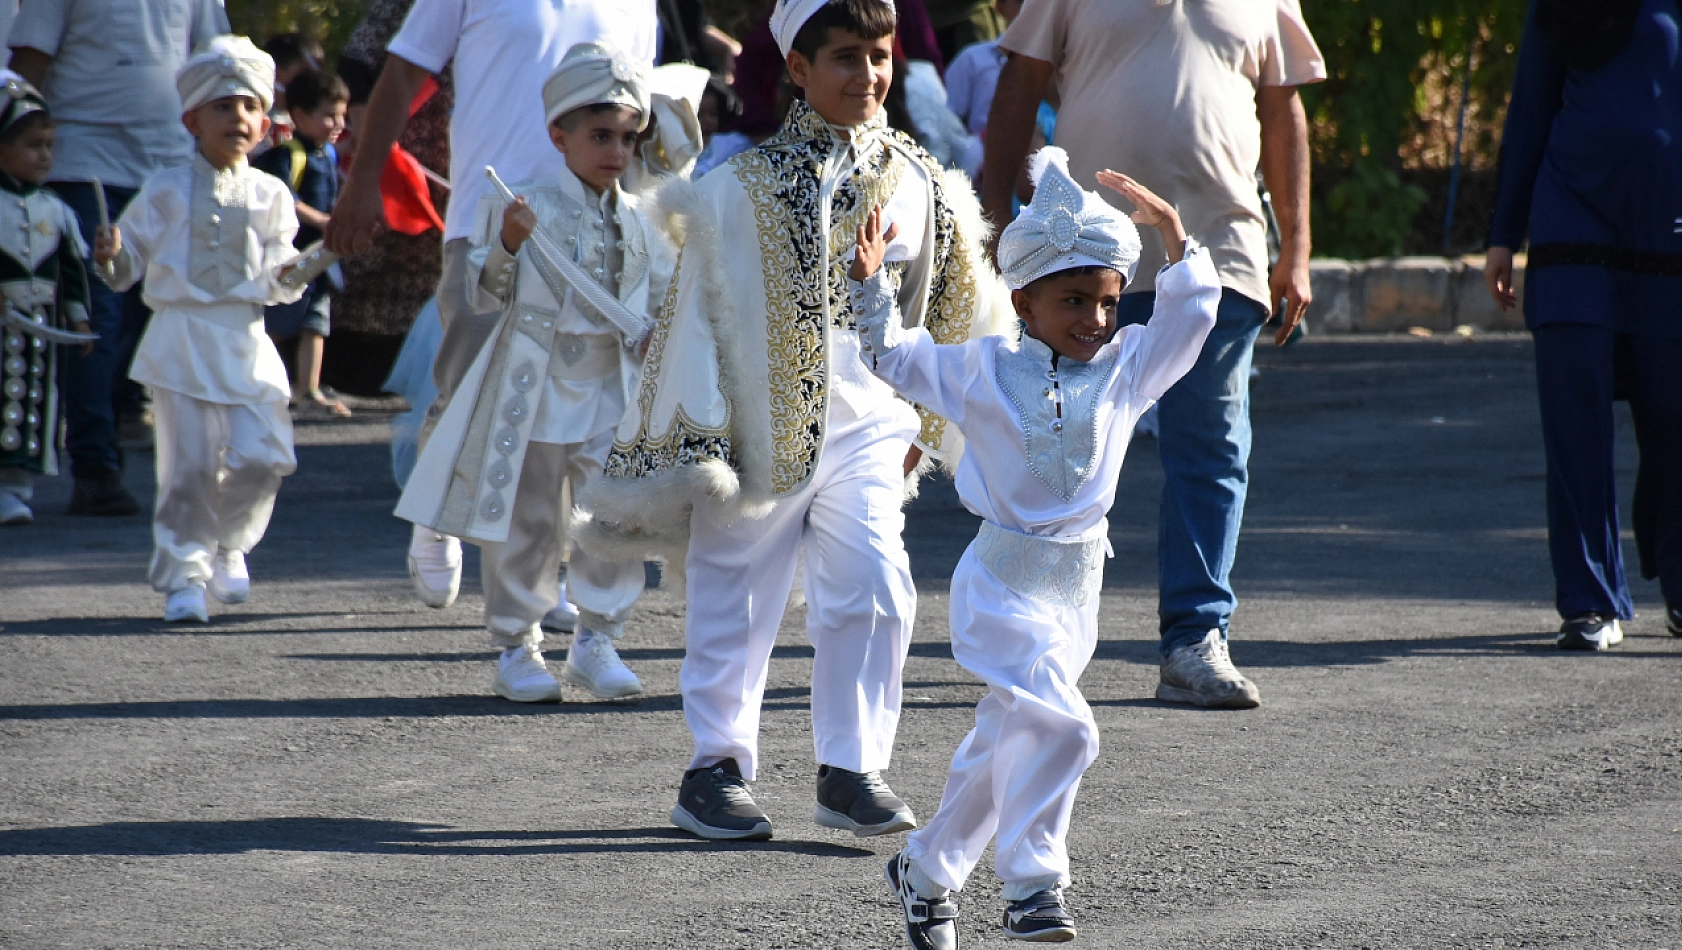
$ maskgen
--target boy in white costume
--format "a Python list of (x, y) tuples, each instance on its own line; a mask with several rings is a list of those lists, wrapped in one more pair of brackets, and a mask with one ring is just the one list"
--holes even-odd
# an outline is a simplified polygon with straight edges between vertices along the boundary
[(102, 280), (119, 292), (144, 279), (144, 301), (155, 312), (137, 348), (129, 376), (150, 388), (156, 427), (157, 498), (153, 522), (155, 545), (149, 576), (154, 589), (166, 594), (165, 621), (207, 622), (206, 587), (222, 603), (244, 602), (251, 586), (244, 559), (266, 530), (281, 479), (295, 470), (293, 432), (286, 406), (290, 384), (280, 358), (263, 329), (263, 307), (297, 300), (303, 287), (282, 280), (298, 224), (286, 184), (249, 166), (245, 156), (267, 136), (274, 85), (274, 61), (244, 37), (222, 35), (201, 47), (176, 74), (185, 125), (198, 144), (191, 164), (155, 173), (113, 226), (99, 230), (94, 254)]
[(902, 541), (904, 481), (914, 443), (935, 452), (950, 451), (952, 434), (938, 417), (920, 415), (863, 368), (846, 301), (845, 271), (857, 225), (879, 204), (901, 228), (887, 252), (889, 268), (902, 277), (904, 313), (943, 341), (957, 342), (986, 327), (977, 315), (989, 293), (984, 230), (967, 180), (949, 180), (925, 151), (887, 127), (880, 107), (892, 76), (893, 6), (883, 0), (783, 0), (772, 13), (771, 27), (803, 92), (778, 134), (708, 174), (698, 183), (674, 289), (659, 312), (635, 409), (625, 419), (603, 481), (580, 497), (594, 519), (578, 538), (584, 547), (663, 554), (687, 570), (686, 654), (679, 682), (695, 747), (670, 818), (679, 827), (708, 838), (770, 838), (771, 823), (746, 789), (756, 772), (759, 717), (771, 652), (803, 547), (808, 635), (814, 646), (811, 705), (817, 773), (817, 822), (866, 836), (914, 828), (914, 815), (877, 775), (889, 765), (900, 710), (901, 676), (914, 614), (915, 594)]
[[(651, 245), (661, 241), (619, 183), (650, 113), (647, 73), (624, 53), (592, 42), (570, 48), (542, 89), (550, 137), (567, 164), (550, 175), (513, 186), (514, 202), (493, 195), (483, 200), (466, 274), (479, 308), (501, 308), (501, 322), (455, 391), (410, 475), (396, 514), (420, 526), (480, 544), (486, 625), (494, 645), (503, 648), (493, 686), (496, 694), (517, 702), (560, 701), (562, 689), (541, 655), (543, 617), (558, 606), (557, 574), (567, 539), (563, 484), (569, 479), (576, 492), (598, 476), (638, 378), (638, 365), (648, 331), (651, 287), (667, 283), (656, 275)], [(606, 559), (575, 549), (569, 565), (567, 593), (579, 614), (563, 676), (601, 699), (621, 698), (642, 692), (641, 681), (620, 661), (613, 644), (645, 584), (641, 559)]]
[(941, 346), (922, 328), (906, 328), (896, 305), (893, 274), (877, 265), (893, 233), (875, 214), (859, 232), (852, 293), (865, 362), (898, 392), (950, 420), (967, 438), (955, 481), (964, 506), (986, 520), (954, 573), (949, 624), (954, 658), (992, 689), (977, 707), (976, 725), (956, 752), (938, 813), (889, 864), (887, 876), (902, 904), (909, 939), (918, 950), (956, 947), (954, 891), (962, 888), (990, 839), (997, 835), (996, 869), (1004, 884), (1006, 936), (1035, 941), (1073, 940), (1075, 928), (1060, 899), (1070, 879), (1065, 839), (1079, 779), (1098, 752), (1098, 729), (1076, 685), (1095, 648), (1098, 595), (1108, 545), (1106, 520), (1131, 432), (1139, 416), (1192, 367), (1213, 324), (1221, 287), (1207, 253), (1188, 242), (1173, 208), (1126, 177), (1104, 171), (1099, 179), (1136, 204), (1135, 221), (1159, 227), (1171, 262), (1157, 277), (1158, 296), (1150, 323), (1116, 330), (1115, 307), (1139, 257), (1140, 237), (1126, 217), (1073, 182), (1061, 149), (1045, 148), (1030, 165), (1037, 186), (1032, 205), (1002, 233), (998, 258), (1026, 331), (1017, 347), (1000, 337)]

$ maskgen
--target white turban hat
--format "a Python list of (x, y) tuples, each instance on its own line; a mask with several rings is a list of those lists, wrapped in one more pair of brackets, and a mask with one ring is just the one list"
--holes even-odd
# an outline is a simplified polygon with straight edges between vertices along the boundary
[(182, 101), (183, 111), (191, 111), (215, 99), (238, 95), (249, 95), (259, 100), (265, 113), (273, 106), (275, 85), (275, 65), (272, 58), (243, 36), (223, 35), (214, 38), (201, 45), (176, 74), (176, 85)]
[(1068, 172), (1068, 156), (1062, 149), (1049, 145), (1035, 154), (1030, 161), (1030, 175), (1036, 186), (1032, 202), (1001, 234), (997, 261), (1010, 289), (1019, 289), (1051, 273), (1086, 266), (1104, 266), (1120, 272), (1126, 282), (1131, 282), (1142, 249), (1138, 230), (1130, 219), (1096, 194), (1082, 190)]
[(19, 74), (9, 69), (0, 68), (0, 110), (0, 135), (4, 133), (27, 115), (37, 112), (47, 113), (47, 107), (44, 99), (38, 90)]
[(580, 108), (600, 104), (617, 104), (636, 109), (640, 114), (639, 131), (647, 127), (650, 113), (650, 84), (648, 71), (621, 51), (596, 42), (577, 44), (568, 49), (560, 63), (545, 81), (542, 89), (546, 123), (552, 123), (562, 115)]
[[(792, 50), (795, 39), (803, 25), (832, 0), (778, 0), (770, 18), (770, 29), (785, 59)], [(894, 6), (893, 0), (878, 0), (893, 10)]]

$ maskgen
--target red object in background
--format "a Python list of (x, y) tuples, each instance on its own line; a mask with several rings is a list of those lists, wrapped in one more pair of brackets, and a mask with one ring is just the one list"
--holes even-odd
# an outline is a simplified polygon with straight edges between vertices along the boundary
[[(433, 203), (427, 177), (418, 159), (400, 146), (394, 146), (382, 172), (381, 189), (387, 226), (394, 231), (410, 235), (418, 235), (434, 229), (442, 232), (444, 224)], [(410, 116), (414, 115), (438, 89), (436, 81), (430, 76), (410, 105)]]

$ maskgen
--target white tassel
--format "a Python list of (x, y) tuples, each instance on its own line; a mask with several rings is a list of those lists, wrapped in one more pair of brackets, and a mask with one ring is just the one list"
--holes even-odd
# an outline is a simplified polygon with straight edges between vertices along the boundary
[(1048, 144), (1029, 158), (1029, 173), (1032, 184), (1038, 185), (1047, 167), (1054, 165), (1068, 175), (1068, 155), (1063, 149)]

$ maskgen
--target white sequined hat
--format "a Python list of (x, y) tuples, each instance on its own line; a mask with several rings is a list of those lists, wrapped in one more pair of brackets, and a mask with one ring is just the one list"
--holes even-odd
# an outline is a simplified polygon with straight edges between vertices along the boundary
[(273, 106), (275, 85), (275, 65), (272, 57), (257, 47), (246, 36), (224, 35), (214, 38), (201, 45), (176, 74), (176, 83), (184, 112), (191, 111), (208, 102), (228, 96), (245, 95), (257, 98), (265, 113)]
[(37, 89), (19, 74), (9, 69), (0, 68), (0, 89), (5, 93), (0, 99), (0, 135), (26, 116), (36, 112), (48, 112), (44, 99)]
[(1095, 193), (1084, 191), (1069, 175), (1067, 154), (1060, 148), (1048, 146), (1035, 153), (1030, 162), (1030, 174), (1036, 186), (1033, 200), (1002, 233), (997, 254), (1000, 268), (1010, 289), (1020, 289), (1048, 274), (1084, 266), (1103, 266), (1119, 271), (1127, 283), (1132, 280), (1141, 251), (1141, 241), (1134, 222)]
[[(794, 41), (800, 30), (816, 13), (832, 0), (778, 0), (770, 18), (770, 29), (785, 59), (793, 48)], [(879, 0), (891, 9), (895, 9), (893, 0)]]
[(650, 111), (650, 81), (648, 71), (623, 52), (599, 43), (579, 43), (568, 49), (560, 63), (545, 81), (543, 91), (546, 123), (551, 123), (564, 114), (587, 106), (612, 103), (636, 109), (640, 114), (639, 131), (647, 127)]

